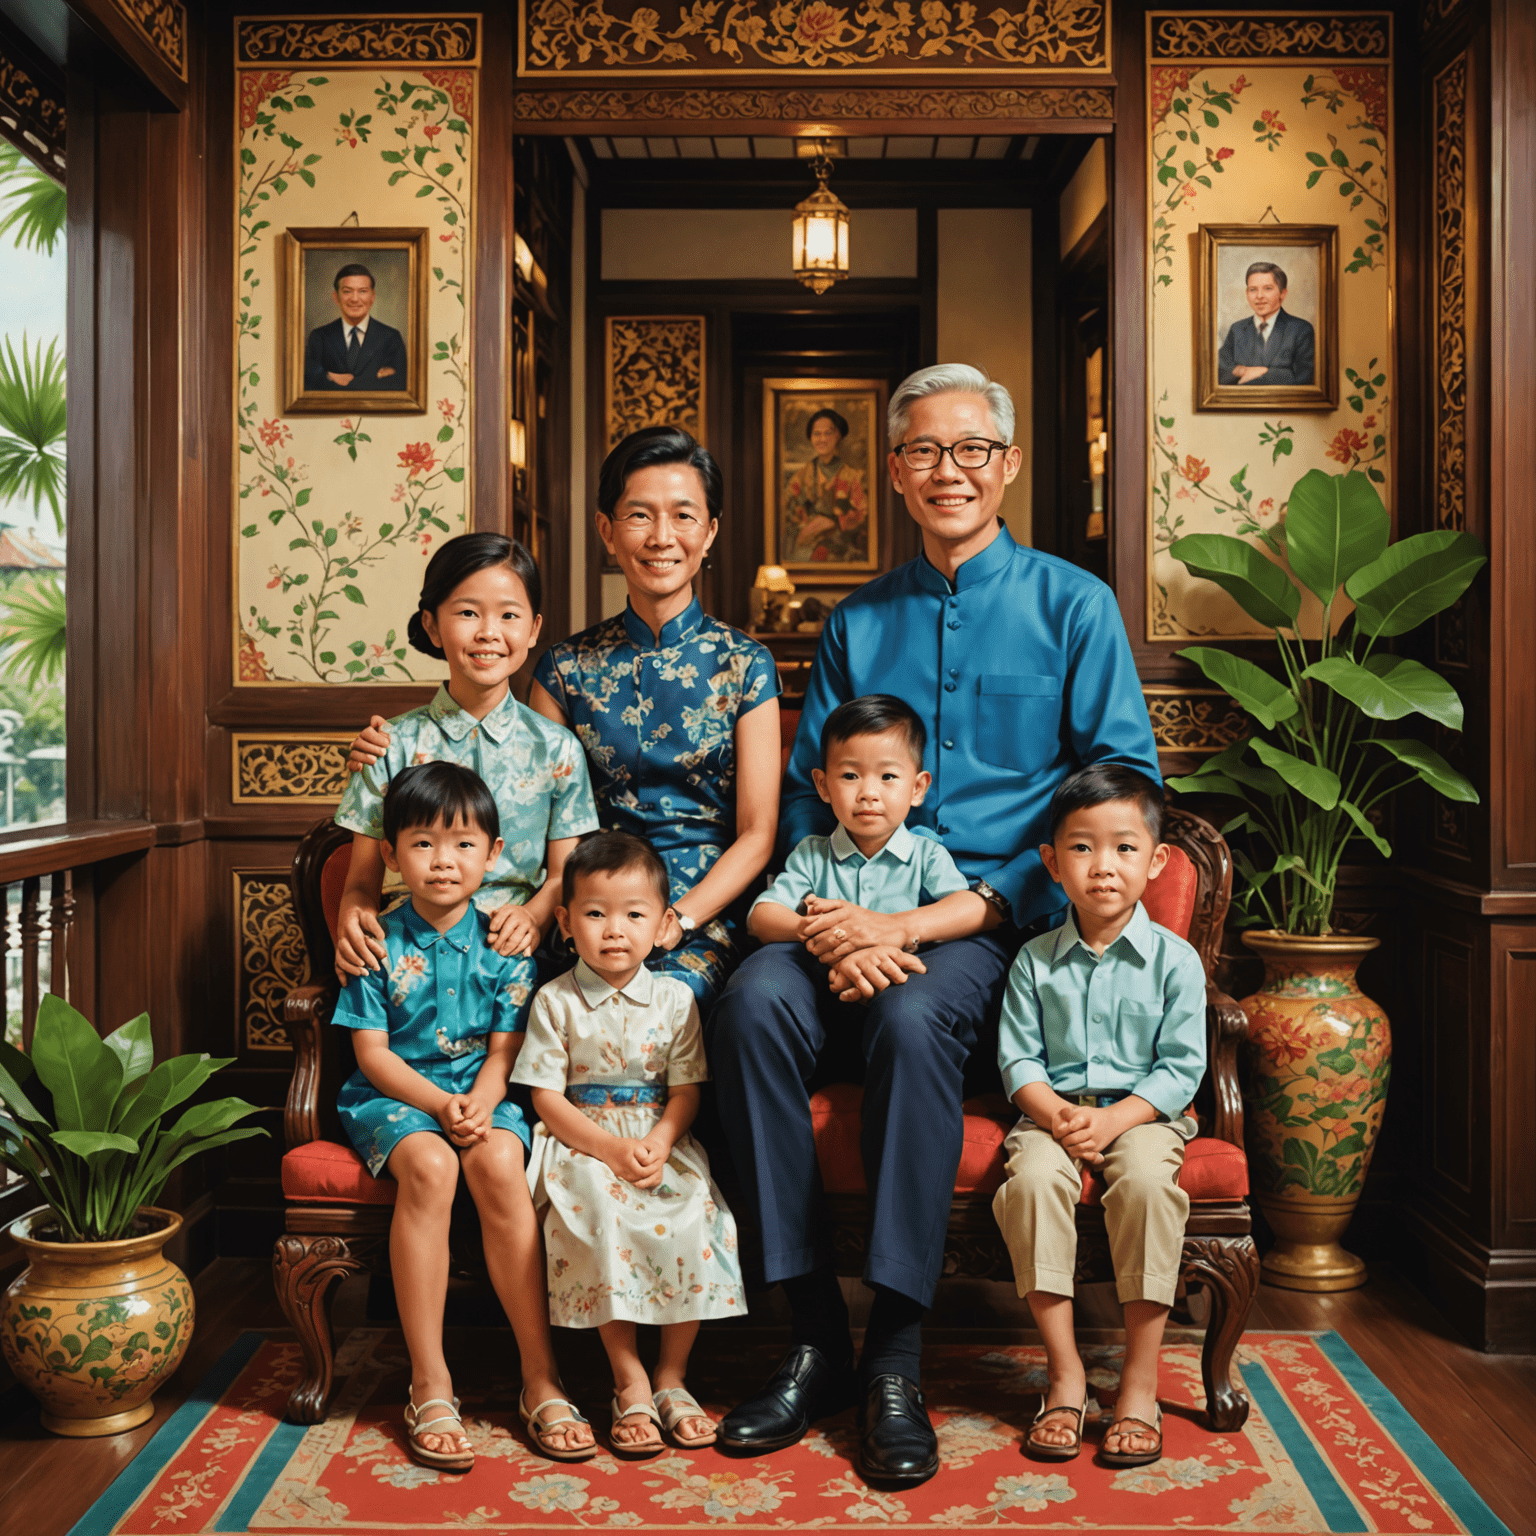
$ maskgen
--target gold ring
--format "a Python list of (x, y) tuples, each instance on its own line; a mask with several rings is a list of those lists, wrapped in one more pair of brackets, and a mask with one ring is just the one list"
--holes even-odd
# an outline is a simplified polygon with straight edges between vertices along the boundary
[(835, 928), (832, 935), (837, 941), (842, 941), (847, 937), (844, 929), (840, 928)]

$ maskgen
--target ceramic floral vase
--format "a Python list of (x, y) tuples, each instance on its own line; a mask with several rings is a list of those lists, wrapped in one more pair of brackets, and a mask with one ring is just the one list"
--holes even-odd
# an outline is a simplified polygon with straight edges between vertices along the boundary
[(1361, 994), (1354, 977), (1358, 964), (1380, 941), (1371, 937), (1299, 936), (1270, 930), (1243, 933), (1243, 942), (1263, 959), (1267, 976), (1260, 990), (1240, 1003), (1248, 1019), (1244, 1082), (1246, 1147), (1254, 1200), (1275, 1234), (1276, 1243), (1263, 1260), (1263, 1280), (1279, 1287), (1316, 1292), (1348, 1290), (1366, 1282), (1364, 1263), (1339, 1245), (1358, 1202), (1381, 1124), (1390, 1071), (1390, 1025), (1381, 1007)]
[(54, 1213), (44, 1206), (12, 1223), (9, 1234), (26, 1253), (30, 1265), (0, 1299), (0, 1348), (15, 1375), (42, 1403), (41, 1423), (55, 1433), (75, 1437), (110, 1435), (131, 1429), (153, 1415), (152, 1395), (177, 1367), (192, 1336), (194, 1308), (191, 1287), (182, 1270), (162, 1254), (163, 1245), (180, 1229), (181, 1217), (167, 1210), (144, 1206), (138, 1214), (143, 1233), (119, 1241), (75, 1243), (43, 1240), (31, 1234), (48, 1229)]

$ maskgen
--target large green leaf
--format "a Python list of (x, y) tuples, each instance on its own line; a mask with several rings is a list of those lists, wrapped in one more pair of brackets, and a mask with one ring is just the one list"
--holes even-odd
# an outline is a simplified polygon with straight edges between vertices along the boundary
[(103, 1043), (123, 1061), (125, 1087), (150, 1072), (153, 1065), (154, 1050), (148, 1013), (143, 1013), (121, 1026), (106, 1037)]
[(220, 1132), (238, 1120), (257, 1111), (257, 1107), (239, 1098), (230, 1097), (193, 1106), (183, 1113), (166, 1133), (173, 1142), (192, 1136), (206, 1136)]
[(1418, 661), (1387, 655), (1371, 656), (1364, 666), (1345, 656), (1332, 657), (1310, 665), (1302, 675), (1320, 681), (1357, 706), (1371, 719), (1394, 720), (1416, 712), (1458, 731), (1463, 725), (1463, 707), (1452, 686)]
[(81, 1157), (89, 1158), (107, 1152), (122, 1152), (133, 1153), (139, 1151), (139, 1143), (131, 1138), (117, 1133), (104, 1131), (56, 1131), (51, 1138), (54, 1142)]
[(1169, 553), (1197, 576), (1213, 581), (1232, 596), (1255, 621), (1271, 629), (1293, 629), (1300, 610), (1300, 592), (1285, 571), (1250, 543), (1224, 534), (1198, 534), (1179, 539), (1170, 546)]
[(1463, 531), (1439, 530), (1412, 536), (1393, 545), (1369, 565), (1356, 572), (1346, 583), (1346, 594), (1355, 602), (1357, 627), (1366, 633), (1388, 637), (1405, 633), (1457, 601), (1487, 560), (1479, 540)]
[(209, 1136), (192, 1140), (180, 1147), (176, 1154), (158, 1174), (161, 1186), (171, 1172), (192, 1157), (213, 1149), (218, 1146), (249, 1138), (269, 1135), (267, 1131), (258, 1127), (249, 1127), (228, 1130)]
[(1327, 606), (1335, 599), (1338, 591), (1358, 570), (1376, 560), (1388, 546), (1391, 520), (1368, 476), (1360, 472), (1332, 475), (1314, 469), (1297, 482), (1291, 492), (1285, 519), (1287, 556), (1293, 573)]
[(52, 1095), (57, 1124), (61, 1130), (106, 1130), (122, 1085), (123, 1063), (104, 1043), (87, 1020), (60, 997), (50, 992), (43, 997), (36, 1020), (31, 1058), (40, 1080)]
[(1338, 803), (1355, 825), (1360, 834), (1373, 844), (1384, 857), (1390, 858), (1393, 853), (1390, 846), (1365, 814), (1353, 802), (1343, 799)]
[(1308, 762), (1267, 742), (1255, 740), (1252, 744), (1260, 759), (1294, 789), (1324, 810), (1332, 810), (1338, 803), (1341, 787), (1338, 776), (1328, 769)]
[(36, 512), (48, 506), (60, 536), (64, 531), (65, 458), (64, 453), (66, 410), (64, 358), (55, 341), (30, 349), (24, 332), (19, 356), (9, 337), (0, 341), (0, 504), (11, 498), (29, 504)]
[(1419, 777), (1447, 798), (1477, 804), (1479, 797), (1475, 787), (1440, 754), (1425, 744), (1409, 738), (1376, 738), (1372, 744), (1383, 748), (1416, 771)]
[(18, 581), (0, 596), (0, 641), (6, 671), (32, 687), (62, 680), (66, 657), (66, 600), (62, 582), (52, 573), (36, 572), (30, 578)]
[(193, 1055), (182, 1055), (158, 1064), (145, 1079), (143, 1089), (127, 1104), (114, 1128), (122, 1133), (142, 1140), (147, 1129), (165, 1113), (194, 1094), (213, 1073), (234, 1059)]
[(1267, 729), (1272, 729), (1279, 721), (1291, 718), (1300, 706), (1289, 688), (1252, 663), (1225, 650), (1197, 646), (1183, 649), (1176, 654), (1195, 663), (1210, 680), (1218, 684)]
[(34, 248), (44, 254), (51, 254), (63, 233), (66, 221), (66, 194), (64, 185), (42, 169), (11, 144), (0, 142), (0, 197), (11, 201), (11, 206), (0, 221), (0, 236), (10, 234), (15, 249)]
[(34, 1104), (8, 1069), (0, 1064), (0, 1103), (13, 1116), (39, 1126), (50, 1127), (51, 1123)]
[(1196, 774), (1187, 776), (1175, 776), (1165, 779), (1165, 785), (1181, 794), (1204, 794), (1225, 795), (1241, 800), (1248, 799), (1245, 787), (1223, 774)]
[(1272, 798), (1283, 797), (1287, 786), (1281, 777), (1268, 768), (1247, 760), (1244, 755), (1248, 747), (1256, 744), (1252, 738), (1244, 738), (1211, 757), (1196, 772), (1195, 777), (1203, 777), (1209, 772), (1234, 780), (1249, 789)]

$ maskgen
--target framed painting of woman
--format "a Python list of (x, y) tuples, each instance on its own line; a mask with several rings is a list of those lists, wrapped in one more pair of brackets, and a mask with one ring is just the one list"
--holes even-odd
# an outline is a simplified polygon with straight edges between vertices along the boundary
[(850, 577), (869, 576), (880, 570), (879, 532), (882, 465), (879, 450), (887, 393), (886, 381), (871, 379), (771, 378), (764, 380), (765, 563), (783, 566), (797, 584), (847, 583)]

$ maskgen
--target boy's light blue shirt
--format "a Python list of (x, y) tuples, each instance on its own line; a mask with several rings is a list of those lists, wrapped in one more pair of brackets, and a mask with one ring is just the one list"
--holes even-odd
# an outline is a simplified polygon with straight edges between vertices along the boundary
[(807, 895), (851, 902), (874, 912), (889, 913), (908, 911), (970, 887), (947, 850), (928, 830), (898, 826), (884, 846), (870, 859), (866, 859), (844, 827), (839, 824), (831, 836), (807, 835), (790, 853), (783, 871), (752, 905), (770, 901), (796, 912)]
[(1206, 1067), (1206, 977), (1197, 951), (1181, 937), (1152, 922), (1140, 902), (1125, 929), (1100, 957), (1080, 938), (1073, 912), (1060, 927), (1023, 945), (1011, 970), (999, 1025), (999, 1065), (1009, 1099), (1028, 1083), (1047, 1082), (1060, 1095), (1132, 1092), (1173, 1121), (1191, 1102)]

